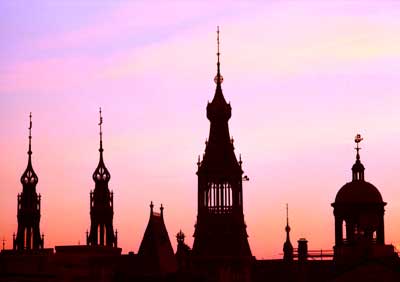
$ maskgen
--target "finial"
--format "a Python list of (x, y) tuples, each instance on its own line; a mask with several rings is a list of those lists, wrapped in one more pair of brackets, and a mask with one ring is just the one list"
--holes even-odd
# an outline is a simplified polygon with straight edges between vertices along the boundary
[(239, 165), (242, 166), (242, 161), (241, 154), (239, 154)]
[(99, 127), (100, 143), (100, 147), (99, 151), (101, 152), (103, 151), (102, 142), (102, 125), (103, 121), (102, 114), (102, 110), (100, 106), (99, 111)]
[(184, 243), (185, 235), (182, 231), (181, 229), (177, 234), (176, 236), (178, 244), (179, 243)]
[(285, 228), (286, 234), (287, 232), (287, 238), (289, 235), (290, 230), (289, 221), (288, 209), (288, 205), (286, 202), (286, 223), (287, 223)]
[(356, 158), (358, 161), (360, 158), (359, 151), (361, 148), (360, 149), (359, 144), (363, 139), (360, 134), (357, 134), (355, 137), (356, 148), (354, 149), (357, 151)]
[(32, 137), (31, 133), (32, 127), (32, 114), (30, 111), (29, 120), (30, 118), (29, 129), (28, 127), (29, 131), (29, 148), (28, 152), (29, 156), (32, 154), (31, 147), (31, 141)]
[(154, 206), (152, 200), (150, 204), (151, 214), (153, 214), (153, 208)]
[(162, 203), (160, 206), (160, 212), (161, 216), (163, 216), (163, 212), (164, 208)]
[(218, 61), (217, 62), (219, 67), (220, 61), (220, 48), (219, 33), (219, 26), (217, 26), (217, 57)]
[(220, 44), (219, 35), (220, 31), (219, 30), (219, 26), (217, 26), (217, 74), (214, 79), (214, 82), (218, 85), (220, 85), (223, 81), (223, 77), (220, 73)]
[(286, 213), (287, 225), (289, 225), (289, 221), (288, 210), (288, 203), (286, 203)]

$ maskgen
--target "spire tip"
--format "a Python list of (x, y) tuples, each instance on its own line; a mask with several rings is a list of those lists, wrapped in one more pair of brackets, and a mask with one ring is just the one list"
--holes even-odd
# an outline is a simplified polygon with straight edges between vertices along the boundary
[(218, 85), (220, 85), (223, 81), (223, 77), (220, 73), (220, 44), (219, 35), (220, 33), (219, 26), (217, 26), (217, 74), (214, 79), (214, 82)]
[(98, 122), (99, 127), (100, 143), (100, 147), (99, 151), (101, 152), (103, 151), (102, 142), (102, 122), (103, 124), (102, 110), (100, 106), (99, 108), (99, 124)]

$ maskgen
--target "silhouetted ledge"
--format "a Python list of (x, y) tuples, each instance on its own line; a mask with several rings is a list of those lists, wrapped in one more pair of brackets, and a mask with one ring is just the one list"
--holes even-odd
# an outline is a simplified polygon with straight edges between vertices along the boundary
[(103, 246), (98, 246), (76, 245), (71, 245), (69, 246), (57, 246), (55, 247), (56, 255), (58, 254), (69, 255), (84, 254), (89, 255), (121, 255), (122, 248), (119, 248)]
[(0, 253), (0, 255), (19, 255), (17, 256), (24, 255), (50, 255), (54, 254), (54, 249), (52, 248), (43, 248), (45, 249), (26, 250), (2, 250)]

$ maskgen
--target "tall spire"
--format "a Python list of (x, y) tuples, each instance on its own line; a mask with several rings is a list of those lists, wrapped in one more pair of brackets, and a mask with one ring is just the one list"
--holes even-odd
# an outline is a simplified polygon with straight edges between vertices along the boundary
[(103, 158), (103, 153), (102, 134), (102, 128), (103, 120), (101, 107), (100, 106), (99, 113), (99, 124), (98, 122), (99, 128), (99, 135), (100, 143), (99, 148), (100, 156), (99, 163), (94, 173), (93, 174), (93, 180), (96, 182), (100, 181), (101, 182), (108, 182), (110, 178), (110, 174), (107, 169), (104, 163)]
[(98, 124), (99, 128), (99, 150), (100, 156), (98, 165), (93, 173), (92, 177), (95, 184), (94, 191), (90, 191), (90, 215), (91, 223), (90, 232), (87, 236), (87, 245), (95, 246), (99, 246), (117, 247), (117, 233), (114, 233), (113, 224), (113, 217), (114, 213), (113, 208), (114, 205), (113, 200), (114, 195), (112, 191), (110, 192), (108, 185), (111, 176), (104, 163), (103, 157), (102, 130), (103, 119), (102, 114), (102, 109), (99, 107), (99, 120)]
[(29, 120), (30, 118), (29, 131), (29, 151), (28, 149), (29, 160), (30, 162), (31, 154), (32, 154), (31, 147), (31, 141), (32, 137), (31, 133), (32, 125), (32, 114), (30, 111)]
[(102, 122), (103, 124), (102, 111), (100, 106), (99, 111), (99, 131), (100, 141), (100, 145), (99, 152), (101, 153), (103, 152), (102, 141)]
[(360, 157), (359, 150), (361, 150), (360, 146), (359, 148), (359, 144), (363, 139), (360, 134), (357, 134), (355, 137), (354, 142), (356, 143), (356, 147), (355, 149), (357, 153), (356, 154), (356, 161), (352, 168), (353, 175), (352, 179), (354, 180), (352, 181), (359, 180), (364, 180), (364, 171), (365, 169), (363, 165), (360, 160)]
[(219, 30), (219, 26), (217, 26), (217, 74), (214, 79), (214, 81), (220, 88), (220, 86), (223, 81), (223, 77), (220, 72), (220, 43), (219, 36), (220, 32)]
[(293, 259), (293, 247), (290, 241), (290, 237), (289, 234), (291, 229), (290, 228), (289, 223), (288, 208), (288, 204), (286, 204), (286, 225), (285, 229), (286, 233), (286, 240), (283, 247), (284, 255), (284, 260), (287, 261), (292, 261)]
[(207, 118), (211, 121), (215, 120), (226, 121), (231, 117), (231, 106), (226, 101), (223, 94), (221, 85), (223, 81), (223, 77), (220, 71), (220, 42), (219, 33), (220, 35), (219, 27), (217, 27), (217, 73), (214, 79), (216, 86), (215, 94), (212, 101), (208, 104), (207, 109)]
[(285, 230), (287, 235), (286, 240), (289, 241), (290, 241), (289, 237), (290, 229), (291, 231), (289, 224), (288, 208), (288, 204), (286, 204), (286, 225)]
[(28, 140), (29, 138), (28, 155), (28, 164), (20, 179), (23, 189), (22, 193), (18, 194), (17, 218), (18, 220), (18, 230), (16, 235), (13, 239), (13, 246), (14, 250), (18, 250), (23, 251), (23, 250), (42, 249), (44, 244), (44, 237), (40, 235), (40, 230), (39, 225), (40, 221), (41, 195), (36, 193), (36, 186), (38, 182), (38, 178), (33, 168), (31, 160), (32, 150), (31, 139), (32, 141), (32, 112), (29, 115), (29, 128), (28, 126), (29, 133)]
[(21, 183), (24, 184), (32, 184), (36, 185), (38, 181), (38, 178), (36, 174), (33, 169), (32, 164), (31, 158), (32, 152), (31, 139), (32, 141), (32, 113), (30, 113), (29, 118), (29, 128), (28, 126), (29, 132), (29, 137), (28, 156), (28, 164), (26, 169), (22, 175), (21, 178)]

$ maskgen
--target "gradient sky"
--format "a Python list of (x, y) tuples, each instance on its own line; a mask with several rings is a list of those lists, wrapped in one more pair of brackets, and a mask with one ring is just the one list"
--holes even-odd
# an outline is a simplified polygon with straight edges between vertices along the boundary
[(385, 220), (386, 242), (400, 246), (400, 195), (399, 190), (400, 150), (400, 4), (396, 1), (234, 1), (153, 1), (151, 5), (146, 1), (6, 1), (0, 1), (0, 200), (0, 239), (6, 238), (6, 248), (12, 247), (12, 233), (17, 231), (16, 207), (18, 194), (22, 189), (19, 179), (27, 164), (29, 112), (33, 112), (33, 166), (39, 177), (37, 191), (42, 194), (41, 231), (45, 233), (45, 246), (85, 243), (85, 233), (89, 226), (89, 191), (95, 187), (91, 176), (98, 163), (98, 107), (103, 107), (105, 162), (111, 174), (110, 187), (114, 192), (114, 226), (119, 232), (119, 244), (125, 252), (138, 250), (148, 220), (150, 200), (165, 206), (165, 219), (170, 238), (175, 249), (175, 235), (181, 228), (187, 236), (186, 242), (192, 246), (197, 207), (197, 156), (203, 153), (209, 128), (205, 113), (207, 101), (212, 99), (215, 89), (213, 78), (216, 72), (216, 25), (221, 27), (221, 70), (224, 77), (223, 92), (233, 109), (230, 127), (237, 154), (242, 153), (244, 171), (251, 180), (244, 183), (244, 208), (251, 249), (257, 258), (279, 258), (285, 237), (285, 203), (289, 203), (292, 243), (305, 236), (309, 241), (309, 249), (331, 249), (334, 243), (334, 219), (331, 204), (341, 186), (351, 180), (351, 167), (355, 159), (353, 138), (357, 132), (363, 135), (361, 158), (366, 168), (366, 180), (376, 185), (387, 203)]

